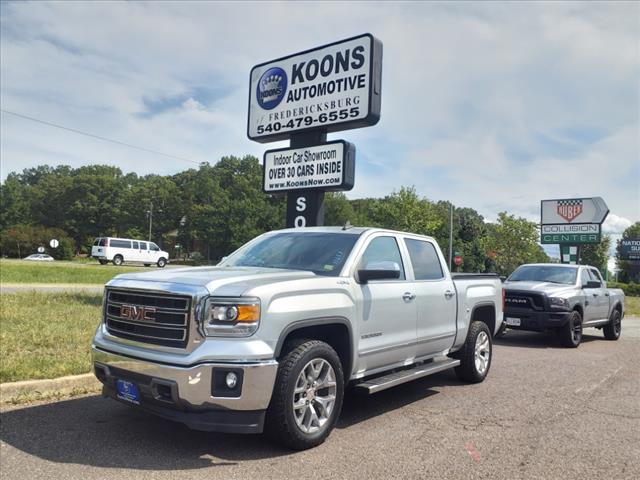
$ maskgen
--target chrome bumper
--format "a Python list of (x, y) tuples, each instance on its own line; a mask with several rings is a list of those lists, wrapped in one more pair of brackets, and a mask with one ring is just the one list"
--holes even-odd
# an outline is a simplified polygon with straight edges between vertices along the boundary
[[(277, 372), (278, 364), (276, 360), (271, 360), (252, 363), (218, 363), (208, 362), (187, 367), (181, 367), (150, 362), (109, 352), (92, 345), (92, 356), (96, 377), (108, 388), (113, 388), (116, 379), (128, 380), (140, 384), (143, 395), (149, 398), (151, 404), (184, 410), (227, 410), (250, 411), (265, 410), (269, 405)], [(214, 376), (227, 371), (234, 371), (241, 380), (241, 386), (235, 391), (225, 391), (226, 386), (214, 381)]]

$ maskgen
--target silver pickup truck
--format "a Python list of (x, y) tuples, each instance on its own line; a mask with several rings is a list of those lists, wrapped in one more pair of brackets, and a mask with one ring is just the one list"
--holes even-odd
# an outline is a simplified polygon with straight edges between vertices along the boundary
[(462, 275), (452, 278), (438, 245), (432, 238), (387, 230), (362, 228), (317, 227), (269, 232), (254, 239), (214, 267), (176, 268), (160, 272), (120, 275), (107, 284), (104, 296), (104, 314), (92, 344), (95, 376), (104, 384), (103, 394), (199, 430), (250, 433), (268, 432), (277, 441), (297, 450), (317, 446), (330, 434), (340, 413), (345, 388), (348, 384), (367, 393), (374, 393), (402, 383), (451, 368), (466, 382), (483, 382), (491, 366), (493, 334), (502, 326), (503, 291), (497, 275)]
[(608, 289), (598, 270), (594, 267), (586, 265), (529, 264), (521, 266), (512, 273), (505, 282), (505, 328), (535, 331), (553, 331), (559, 334), (563, 346), (575, 348), (581, 343), (583, 327), (595, 327), (603, 330), (605, 338), (609, 340), (617, 340), (621, 333), (621, 321), (624, 315), (624, 292), (619, 289)]

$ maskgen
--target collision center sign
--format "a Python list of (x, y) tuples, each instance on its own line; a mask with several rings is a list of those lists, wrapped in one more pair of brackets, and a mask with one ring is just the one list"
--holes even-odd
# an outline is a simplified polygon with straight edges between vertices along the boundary
[(381, 88), (382, 44), (369, 33), (254, 66), (250, 74), (249, 105), (247, 132), (249, 138), (259, 142), (267, 142), (286, 139), (293, 133), (320, 129), (330, 132), (373, 125), (380, 119)]
[(601, 196), (592, 198), (581, 198), (550, 200), (542, 200), (541, 205), (541, 244), (572, 244), (601, 243), (601, 225), (610, 211)]
[(351, 143), (340, 140), (321, 145), (291, 149), (280, 149), (267, 151), (264, 155), (263, 188), (265, 192), (275, 192), (304, 189), (341, 190), (350, 190), (354, 183), (355, 161), (355, 146)]

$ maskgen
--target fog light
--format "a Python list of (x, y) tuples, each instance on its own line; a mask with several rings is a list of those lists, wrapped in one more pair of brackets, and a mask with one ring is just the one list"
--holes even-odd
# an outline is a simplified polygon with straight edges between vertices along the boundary
[(237, 384), (237, 380), (238, 380), (237, 376), (234, 372), (230, 372), (226, 375), (225, 380), (226, 384), (229, 389), (234, 389)]

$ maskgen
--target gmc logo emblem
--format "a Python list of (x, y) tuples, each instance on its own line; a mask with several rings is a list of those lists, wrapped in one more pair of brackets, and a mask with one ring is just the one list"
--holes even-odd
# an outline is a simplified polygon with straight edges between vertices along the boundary
[(127, 305), (122, 305), (121, 308), (120, 315), (122, 318), (134, 321), (149, 321), (154, 322), (155, 318), (156, 308), (152, 307), (145, 306)]

